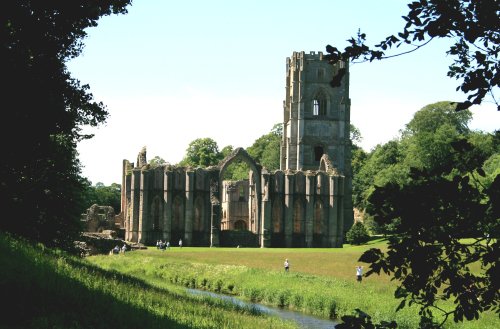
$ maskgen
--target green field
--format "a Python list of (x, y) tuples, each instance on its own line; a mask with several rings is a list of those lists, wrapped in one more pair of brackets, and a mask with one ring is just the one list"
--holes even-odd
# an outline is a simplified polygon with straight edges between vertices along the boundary
[[(185, 289), (170, 284), (166, 285), (151, 278), (137, 278), (114, 271), (107, 271), (92, 265), (86, 260), (70, 256), (62, 252), (47, 249), (40, 245), (31, 245), (26, 242), (12, 238), (0, 232), (0, 289), (3, 298), (2, 315), (0, 322), (0, 329), (103, 329), (116, 328), (125, 329), (220, 328), (295, 328), (293, 324), (283, 322), (279, 319), (260, 314), (254, 310), (207, 298), (187, 295)], [(120, 259), (132, 259), (133, 252)]]
[[(394, 283), (386, 276), (365, 278), (361, 284), (355, 281), (355, 265), (360, 254), (369, 247), (384, 247), (384, 241), (374, 241), (368, 246), (347, 246), (341, 249), (307, 249), (179, 248), (163, 251), (153, 248), (117, 255), (95, 256), (82, 259), (39, 245), (33, 245), (0, 233), (0, 289), (6, 302), (2, 309), (0, 328), (59, 328), (63, 329), (100, 328), (142, 329), (169, 328), (295, 328), (297, 325), (257, 312), (254, 308), (242, 307), (207, 297), (194, 296), (185, 292), (187, 287), (234, 295), (246, 300), (288, 308), (328, 318), (350, 314), (357, 307), (371, 314), (375, 321), (393, 319), (397, 320), (400, 328), (418, 328), (417, 310), (406, 308), (399, 312), (393, 312), (398, 303), (393, 297)], [(500, 323), (496, 314), (485, 314), (477, 321), (461, 324), (452, 324), (447, 328), (498, 328)], [(284, 258), (290, 259), (291, 269), (288, 274), (283, 271)]]
[[(294, 249), (214, 248), (181, 248), (176, 247), (163, 251), (153, 248), (128, 253), (124, 255), (88, 257), (88, 261), (105, 269), (118, 271), (159, 284), (174, 284), (178, 286), (208, 290), (238, 296), (245, 300), (291, 309), (328, 318), (338, 318), (343, 315), (352, 313), (357, 307), (370, 314), (375, 321), (396, 319), (400, 328), (417, 328), (419, 320), (417, 308), (406, 308), (398, 312), (394, 311), (399, 303), (392, 295), (396, 286), (386, 274), (381, 276), (373, 275), (364, 279), (361, 284), (356, 282), (355, 267), (362, 252), (373, 247), (385, 249), (385, 242), (379, 239), (362, 246), (347, 246), (337, 249)], [(500, 324), (498, 318), (493, 314), (484, 314), (480, 321), (455, 324), (451, 322), (448, 328), (497, 328)], [(290, 273), (284, 273), (283, 264), (286, 257), (291, 262)]]

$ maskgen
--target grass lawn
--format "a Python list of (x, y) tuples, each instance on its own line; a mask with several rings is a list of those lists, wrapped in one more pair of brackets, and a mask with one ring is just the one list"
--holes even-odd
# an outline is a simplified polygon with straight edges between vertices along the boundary
[[(366, 273), (368, 265), (357, 262), (360, 256), (365, 250), (372, 248), (386, 249), (386, 242), (382, 239), (376, 239), (363, 246), (344, 245), (344, 248), (315, 248), (311, 249), (273, 248), (232, 248), (172, 247), (167, 251), (158, 250), (154, 247), (117, 256), (99, 256), (89, 257), (88, 261), (106, 269), (114, 270), (158, 284), (165, 283), (235, 295), (250, 301), (292, 309), (324, 317), (339, 317), (352, 313), (354, 309), (359, 308), (371, 315), (374, 321), (387, 320), (396, 320), (400, 328), (417, 328), (419, 319), (417, 307), (406, 308), (396, 313), (395, 310), (400, 301), (393, 298), (396, 285), (387, 275), (364, 277), (361, 284), (356, 282), (356, 265), (363, 265)], [(455, 324), (451, 323), (447, 328), (500, 328), (500, 322), (495, 314), (487, 313), (478, 321)], [(290, 263), (290, 272), (285, 274), (283, 264), (286, 257)]]

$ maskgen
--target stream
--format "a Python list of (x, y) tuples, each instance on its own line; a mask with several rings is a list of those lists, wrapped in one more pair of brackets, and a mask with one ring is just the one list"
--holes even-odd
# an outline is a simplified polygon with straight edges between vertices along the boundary
[(187, 289), (187, 292), (194, 295), (208, 296), (230, 302), (239, 306), (253, 308), (264, 313), (277, 316), (285, 320), (290, 320), (296, 322), (302, 329), (333, 329), (337, 322), (330, 320), (304, 314), (299, 312), (268, 306), (260, 304), (243, 301), (235, 297), (202, 290), (192, 289)]

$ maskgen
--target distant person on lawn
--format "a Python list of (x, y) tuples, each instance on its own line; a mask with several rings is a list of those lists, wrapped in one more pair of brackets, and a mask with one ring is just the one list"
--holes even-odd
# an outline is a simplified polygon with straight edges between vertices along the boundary
[(362, 271), (363, 267), (361, 266), (357, 266), (356, 268), (356, 272), (357, 280), (360, 284), (362, 280)]
[(284, 263), (284, 267), (286, 272), (290, 271), (289, 270), (289, 266), (290, 266), (288, 259), (286, 259)]

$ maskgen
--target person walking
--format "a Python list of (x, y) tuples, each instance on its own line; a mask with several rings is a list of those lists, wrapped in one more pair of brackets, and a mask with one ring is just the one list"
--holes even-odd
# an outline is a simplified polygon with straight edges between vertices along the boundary
[(357, 280), (360, 284), (362, 280), (362, 271), (363, 267), (361, 266), (357, 266), (356, 268), (356, 272)]
[(179, 247), (182, 248), (182, 239), (180, 239), (179, 242)]
[(289, 267), (290, 265), (288, 259), (285, 259), (284, 266), (285, 272), (288, 272), (289, 271)]

